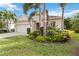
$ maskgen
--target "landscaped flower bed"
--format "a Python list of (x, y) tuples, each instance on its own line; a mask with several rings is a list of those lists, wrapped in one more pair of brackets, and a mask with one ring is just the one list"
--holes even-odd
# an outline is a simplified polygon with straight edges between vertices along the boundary
[(35, 31), (29, 34), (28, 37), (30, 39), (35, 40), (41, 42), (64, 42), (69, 40), (70, 38), (69, 33), (66, 31), (62, 31), (58, 29), (48, 29), (45, 36), (42, 36), (40, 31), (38, 30), (39, 31)]

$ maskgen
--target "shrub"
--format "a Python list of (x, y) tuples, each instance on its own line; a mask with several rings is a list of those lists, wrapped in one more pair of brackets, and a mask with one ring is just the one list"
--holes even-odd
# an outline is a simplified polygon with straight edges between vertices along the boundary
[(30, 33), (27, 37), (30, 39), (34, 39), (34, 36)]
[(79, 33), (79, 29), (78, 29), (74, 31), (76, 32), (74, 33)]
[(32, 32), (28, 35), (29, 39), (35, 39), (37, 36), (41, 35), (40, 31), (38, 30), (33, 32)]
[(70, 34), (71, 34), (75, 32), (68, 30), (64, 30), (66, 31), (63, 31), (64, 36), (64, 40), (62, 41), (67, 41), (72, 38), (70, 38)]
[(47, 38), (48, 36), (47, 40), (50, 41), (56, 41), (56, 34), (55, 36), (56, 32), (54, 29), (48, 29), (47, 32)]
[(54, 40), (52, 41), (58, 41), (59, 42), (64, 40), (64, 37), (62, 33), (58, 34), (54, 36)]
[(75, 20), (77, 21), (74, 21), (74, 23), (71, 29), (73, 30), (77, 33), (79, 33), (79, 20)]
[(62, 31), (58, 29), (48, 29), (46, 33), (46, 36), (41, 36), (41, 32), (39, 31), (35, 31), (31, 33), (28, 35), (29, 39), (33, 39), (40, 42), (48, 41), (51, 42), (59, 42), (68, 41), (66, 40), (70, 39), (69, 32), (67, 31)]
[(53, 30), (49, 29), (51, 30), (47, 30), (47, 40), (50, 41), (56, 42), (65, 41), (67, 40), (67, 37), (69, 37), (68, 32), (66, 32), (56, 29), (51, 29)]
[(36, 39), (37, 41), (42, 42), (46, 41), (46, 37), (42, 36), (37, 36)]
[(54, 36), (54, 30), (47, 30), (47, 31), (46, 35), (49, 36)]

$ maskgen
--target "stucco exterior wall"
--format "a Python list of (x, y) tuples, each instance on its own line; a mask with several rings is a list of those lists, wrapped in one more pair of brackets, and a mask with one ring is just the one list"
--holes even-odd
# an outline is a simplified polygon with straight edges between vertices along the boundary
[[(31, 30), (31, 32), (36, 30), (36, 23), (39, 23), (39, 16), (34, 16), (29, 23), (28, 18), (28, 16), (20, 16), (22, 17), (18, 18), (18, 22), (17, 20), (15, 27), (15, 31), (22, 34), (26, 34), (27, 32), (27, 28), (30, 28)], [(48, 26), (51, 22), (55, 21), (55, 27), (57, 28), (61, 28), (59, 29), (63, 28), (60, 26), (62, 25), (61, 21), (61, 17), (59, 16), (53, 16), (49, 17), (48, 21), (49, 19), (48, 24), (49, 22)], [(40, 24), (41, 27), (44, 26), (44, 18), (45, 17), (41, 16), (41, 23), (40, 21), (41, 25)]]
[(55, 27), (61, 29), (62, 27), (61, 28), (62, 23), (60, 22), (62, 22), (60, 18), (59, 20), (51, 20), (50, 19), (49, 24), (54, 21), (55, 21)]

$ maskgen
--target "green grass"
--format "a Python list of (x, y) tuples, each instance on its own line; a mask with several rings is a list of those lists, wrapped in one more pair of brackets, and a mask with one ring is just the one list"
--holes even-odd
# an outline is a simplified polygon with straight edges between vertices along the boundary
[(60, 56), (63, 55), (61, 56), (68, 55), (72, 55), (72, 50), (77, 47), (79, 47), (78, 44), (79, 46), (79, 39), (78, 41), (79, 37), (78, 38), (79, 34), (74, 34), (73, 36), (74, 40), (71, 40), (65, 43), (42, 43), (27, 39), (27, 37), (25, 36), (17, 36), (11, 37), (4, 39), (0, 39), (0, 55), (3, 56), (57, 56), (55, 55)]
[(71, 35), (74, 40), (78, 40), (79, 42), (79, 33), (75, 33)]

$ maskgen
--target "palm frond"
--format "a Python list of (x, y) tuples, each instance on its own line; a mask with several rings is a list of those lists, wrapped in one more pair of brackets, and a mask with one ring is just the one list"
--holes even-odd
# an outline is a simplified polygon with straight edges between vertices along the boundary
[(31, 14), (29, 16), (29, 22), (35, 14), (37, 12), (31, 12)]
[(28, 10), (30, 10), (32, 7), (32, 3), (27, 4), (29, 3), (24, 3), (23, 8), (24, 13), (27, 14)]
[(60, 5), (62, 8), (65, 7), (66, 3), (60, 3)]

